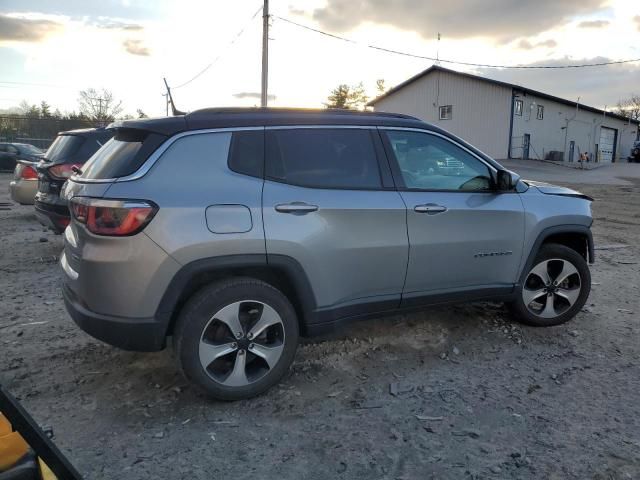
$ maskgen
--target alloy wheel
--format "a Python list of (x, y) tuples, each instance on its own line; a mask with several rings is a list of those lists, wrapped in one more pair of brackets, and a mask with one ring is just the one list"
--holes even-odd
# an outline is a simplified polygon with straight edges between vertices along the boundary
[(280, 315), (270, 306), (262, 302), (251, 300), (244, 300), (227, 305), (213, 315), (205, 327), (201, 336), (199, 346), (199, 357), (201, 365), (209, 377), (220, 384), (230, 387), (242, 387), (258, 381), (275, 367), (283, 353), (285, 337), (284, 326)]
[(522, 289), (522, 299), (528, 311), (539, 317), (547, 319), (558, 317), (567, 311), (578, 301), (582, 288), (582, 282), (579, 272), (573, 264), (565, 259), (553, 258), (541, 262), (534, 266), (528, 274)]

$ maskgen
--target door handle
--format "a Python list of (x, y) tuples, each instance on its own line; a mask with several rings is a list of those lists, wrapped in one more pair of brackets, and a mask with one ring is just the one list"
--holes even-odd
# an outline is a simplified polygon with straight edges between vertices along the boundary
[(432, 215), (444, 212), (448, 209), (443, 206), (435, 204), (426, 204), (424, 205), (418, 205), (414, 207), (414, 211), (418, 213), (426, 213)]
[(319, 206), (307, 204), (303, 202), (293, 202), (291, 203), (283, 204), (279, 204), (275, 206), (275, 210), (281, 213), (304, 214), (317, 211)]

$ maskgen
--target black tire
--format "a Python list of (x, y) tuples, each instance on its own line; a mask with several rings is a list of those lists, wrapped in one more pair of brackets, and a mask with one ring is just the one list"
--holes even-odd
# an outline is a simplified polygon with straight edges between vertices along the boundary
[[(588, 298), (591, 286), (590, 270), (586, 261), (581, 255), (574, 250), (560, 244), (546, 244), (541, 247), (533, 263), (527, 272), (525, 272), (516, 293), (515, 299), (508, 305), (515, 318), (522, 323), (532, 326), (542, 327), (560, 325), (570, 320), (581, 310)], [(575, 303), (555, 317), (549, 318), (544, 318), (533, 313), (528, 307), (523, 298), (523, 290), (532, 269), (543, 261), (559, 259), (572, 264), (580, 277), (573, 276), (571, 280), (580, 282), (580, 291)]]
[[(219, 400), (230, 401), (244, 399), (259, 395), (280, 381), (287, 372), (294, 358), (298, 343), (299, 333), (297, 316), (289, 300), (278, 290), (265, 282), (250, 278), (235, 278), (208, 285), (192, 296), (181, 311), (174, 330), (173, 345), (178, 366), (185, 378), (200, 388), (206, 395)], [(218, 382), (206, 371), (200, 360), (199, 351), (202, 336), (213, 316), (227, 305), (244, 301), (252, 301), (261, 302), (273, 308), (280, 317), (284, 334), (282, 353), (273, 368), (257, 380), (243, 386), (228, 386)], [(248, 360), (249, 350), (244, 350)]]

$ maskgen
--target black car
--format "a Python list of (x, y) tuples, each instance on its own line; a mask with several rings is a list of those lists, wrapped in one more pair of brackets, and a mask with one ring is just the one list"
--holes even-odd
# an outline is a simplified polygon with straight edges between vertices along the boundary
[(66, 201), (59, 196), (65, 181), (70, 177), (103, 145), (114, 136), (112, 132), (103, 128), (89, 129), (74, 130), (60, 133), (45, 154), (44, 159), (37, 165), (38, 177), (38, 191), (35, 197), (35, 205), (36, 215), (40, 223), (58, 233), (62, 233), (70, 221), (70, 215)]
[(631, 150), (631, 154), (628, 158), (628, 162), (633, 162), (640, 163), (640, 141), (636, 141), (634, 144), (633, 148)]
[(19, 143), (0, 143), (0, 171), (14, 171), (16, 165), (19, 160), (36, 161), (43, 157), (44, 152), (31, 144)]

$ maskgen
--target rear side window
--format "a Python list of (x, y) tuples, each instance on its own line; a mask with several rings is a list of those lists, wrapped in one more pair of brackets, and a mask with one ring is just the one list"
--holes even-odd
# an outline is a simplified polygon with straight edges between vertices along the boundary
[(231, 170), (239, 173), (255, 177), (263, 178), (264, 172), (264, 130), (259, 130), (255, 131), (239, 131), (233, 132), (229, 153), (228, 165)]
[(300, 129), (266, 130), (266, 176), (270, 179), (294, 185), (319, 188), (372, 189), (381, 188), (381, 178), (371, 133), (368, 129), (314, 129)]
[(84, 174), (80, 177), (90, 179), (107, 179), (124, 177), (135, 172), (167, 137), (140, 130), (123, 130), (117, 132), (115, 136), (101, 147), (89, 160), (82, 169)]
[(85, 137), (74, 135), (59, 135), (50, 146), (45, 155), (45, 158), (50, 161), (55, 163), (60, 162), (73, 155), (78, 151), (85, 141)]

